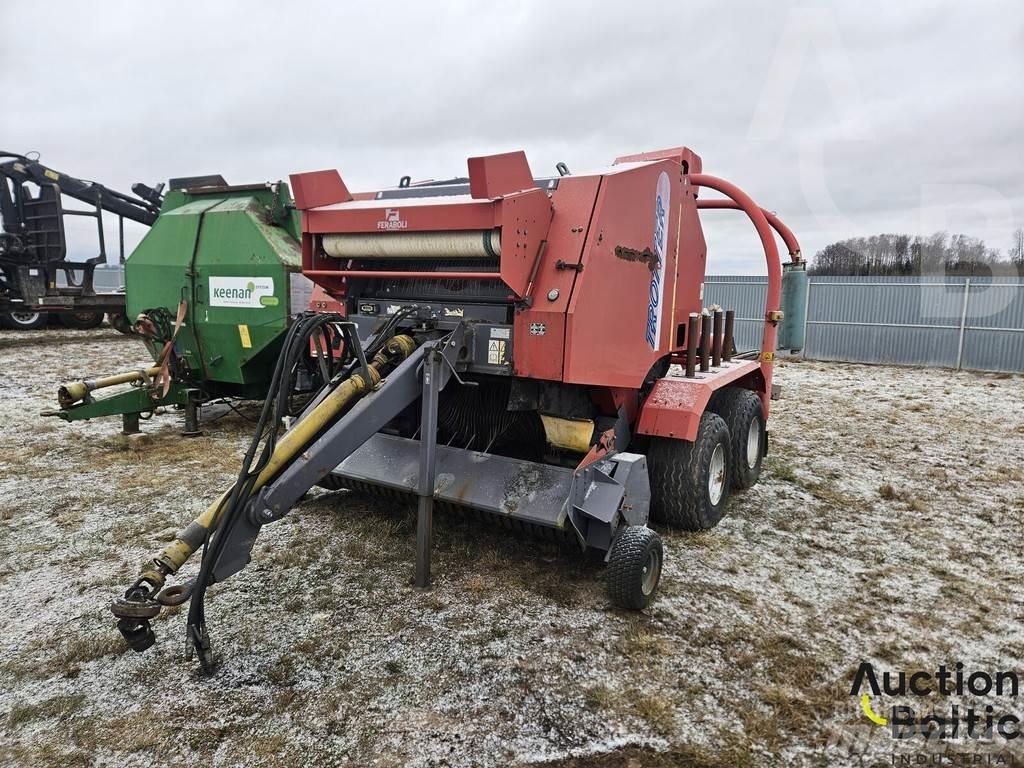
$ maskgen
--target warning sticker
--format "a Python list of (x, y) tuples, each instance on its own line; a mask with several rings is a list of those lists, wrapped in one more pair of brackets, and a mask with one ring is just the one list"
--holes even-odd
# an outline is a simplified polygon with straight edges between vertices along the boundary
[(502, 340), (496, 340), (492, 339), (488, 341), (488, 364), (493, 365), (503, 365), (505, 358), (506, 342)]
[(248, 325), (240, 324), (238, 328), (241, 344), (242, 347), (248, 349), (252, 348), (252, 344), (249, 332)]

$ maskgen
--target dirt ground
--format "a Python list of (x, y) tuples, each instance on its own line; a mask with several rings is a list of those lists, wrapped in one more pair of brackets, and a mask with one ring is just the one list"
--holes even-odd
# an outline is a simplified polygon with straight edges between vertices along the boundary
[[(157, 645), (142, 655), (126, 651), (106, 605), (133, 581), (138, 567), (233, 480), (251, 425), (234, 413), (204, 425), (204, 437), (183, 439), (179, 414), (146, 421), (142, 440), (124, 439), (117, 419), (69, 425), (37, 414), (53, 406), (58, 382), (140, 366), (148, 360), (140, 344), (108, 330), (79, 331), (0, 332), (0, 763), (7, 765), (193, 765), (630, 766), (893, 765), (899, 756), (924, 752), (921, 742), (899, 744), (865, 718), (850, 691), (853, 673), (863, 659), (887, 670), (925, 670), (962, 661), (968, 670), (1023, 670), (1024, 377), (791, 361), (780, 364), (777, 379), (784, 387), (771, 421), (772, 448), (761, 484), (731, 501), (730, 513), (717, 529), (698, 536), (664, 531), (666, 562), (659, 601), (642, 615), (614, 610), (606, 599), (601, 566), (534, 540), (513, 538), (482, 522), (440, 519), (436, 525), (435, 586), (425, 594), (410, 588), (414, 534), (410, 509), (398, 502), (342, 492), (314, 491), (282, 522), (266, 527), (249, 568), (213, 590), (207, 614), (220, 670), (205, 678), (183, 657), (184, 613), (156, 622)], [(991, 764), (1024, 764), (1021, 741), (953, 742), (946, 755), (984, 755)], [(986, 701), (1006, 711), (1006, 698)]]

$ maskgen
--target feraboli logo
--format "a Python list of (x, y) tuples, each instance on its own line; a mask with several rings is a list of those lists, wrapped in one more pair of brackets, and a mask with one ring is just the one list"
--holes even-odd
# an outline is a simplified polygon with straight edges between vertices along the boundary
[(657, 182), (656, 193), (654, 238), (654, 249), (657, 262), (651, 273), (646, 330), (646, 340), (653, 350), (657, 351), (660, 346), (660, 337), (662, 317), (662, 303), (664, 296), (664, 271), (666, 248), (668, 233), (667, 213), (669, 208), (670, 192), (670, 181), (667, 173), (662, 171)]
[(404, 229), (408, 227), (407, 221), (401, 219), (399, 209), (385, 208), (385, 218), (377, 222), (377, 228), (381, 230), (397, 230)]

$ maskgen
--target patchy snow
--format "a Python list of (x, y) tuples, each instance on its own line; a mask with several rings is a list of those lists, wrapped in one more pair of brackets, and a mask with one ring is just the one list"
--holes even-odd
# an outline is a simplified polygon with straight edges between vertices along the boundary
[[(149, 362), (140, 344), (109, 331), (0, 334), (0, 471), (0, 761), (6, 764), (177, 765), (194, 761), (256, 765), (692, 765), (696, 766), (889, 764), (895, 748), (883, 729), (868, 728), (849, 690), (853, 671), (863, 659), (887, 669), (928, 669), (962, 660), (968, 669), (1024, 669), (1021, 526), (1024, 515), (1024, 378), (973, 373), (789, 361), (778, 366), (784, 397), (774, 405), (771, 451), (760, 486), (730, 501), (730, 513), (717, 529), (697, 536), (663, 531), (667, 558), (659, 601), (642, 616), (610, 608), (598, 564), (478, 522), (438, 516), (433, 589), (422, 594), (411, 587), (414, 529), (405, 503), (356, 494), (313, 491), (289, 517), (263, 531), (251, 566), (211, 592), (207, 617), (221, 669), (205, 679), (183, 657), (184, 612), (157, 621), (157, 646), (142, 655), (124, 652), (106, 605), (133, 580), (138, 566), (232, 481), (251, 426), (233, 413), (205, 426), (205, 437), (182, 439), (180, 417), (172, 413), (144, 423), (145, 438), (125, 440), (117, 418), (70, 425), (37, 414), (53, 407), (59, 382), (134, 368)], [(961, 746), (961, 751), (997, 752), (1001, 745)]]

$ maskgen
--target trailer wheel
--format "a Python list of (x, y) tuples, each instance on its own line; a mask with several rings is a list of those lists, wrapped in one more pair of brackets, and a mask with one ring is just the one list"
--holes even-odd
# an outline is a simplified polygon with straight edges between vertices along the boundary
[(102, 324), (104, 316), (103, 312), (87, 311), (59, 313), (58, 317), (60, 321), (65, 327), (73, 329), (83, 329), (81, 330), (96, 328)]
[(662, 437), (652, 437), (647, 456), (652, 498), (650, 507), (651, 515), (655, 522), (689, 531), (697, 531), (714, 527), (724, 515), (729, 493), (729, 481), (732, 459), (729, 428), (720, 416), (710, 411), (705, 411), (701, 418), (696, 440), (692, 442)]
[(642, 610), (652, 603), (661, 575), (663, 560), (663, 548), (661, 540), (656, 532), (644, 526), (626, 526), (614, 542), (610, 553), (607, 571), (607, 589), (612, 602), (621, 607), (632, 610)]
[(756, 392), (738, 387), (729, 387), (716, 393), (709, 408), (722, 417), (730, 431), (733, 461), (730, 476), (730, 484), (733, 489), (740, 490), (749, 489), (757, 483), (762, 467), (765, 423), (761, 401)]
[(34, 330), (45, 326), (48, 321), (48, 316), (46, 313), (26, 311), (13, 311), (0, 316), (0, 324), (8, 328), (16, 330)]

